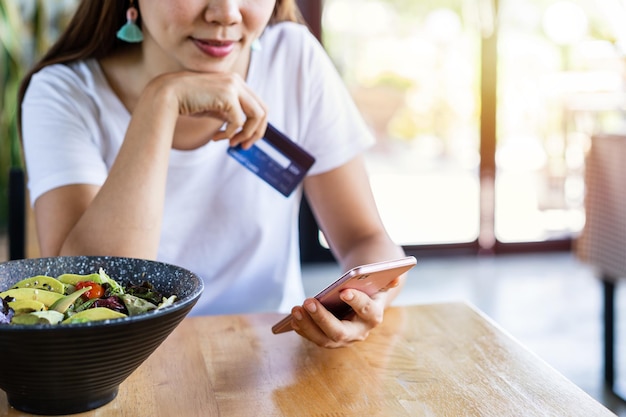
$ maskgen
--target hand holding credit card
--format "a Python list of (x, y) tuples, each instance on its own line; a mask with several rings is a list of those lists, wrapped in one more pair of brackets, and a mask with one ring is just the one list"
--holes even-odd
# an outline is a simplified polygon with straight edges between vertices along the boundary
[(229, 147), (227, 153), (286, 197), (290, 195), (303, 179), (316, 159), (268, 123), (264, 137), (248, 149), (243, 149), (240, 145), (233, 147)]

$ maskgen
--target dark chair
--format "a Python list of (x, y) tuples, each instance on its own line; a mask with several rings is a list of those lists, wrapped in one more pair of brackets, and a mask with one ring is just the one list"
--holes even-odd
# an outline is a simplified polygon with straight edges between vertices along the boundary
[(576, 252), (579, 258), (597, 268), (603, 289), (604, 377), (607, 386), (618, 396), (626, 401), (626, 393), (622, 392), (619, 376), (616, 367), (616, 345), (618, 340), (615, 335), (616, 329), (616, 286), (626, 278), (626, 212), (623, 207), (626, 202), (626, 166), (624, 162), (626, 155), (626, 135), (598, 134), (592, 137), (592, 143), (586, 159), (585, 172), (585, 210), (586, 220), (585, 225), (576, 245)]
[(318, 263), (335, 262), (335, 259), (330, 250), (322, 246), (319, 239), (320, 229), (305, 196), (303, 196), (301, 203), (299, 215), (300, 252), (300, 259), (302, 264), (311, 263)]
[(8, 235), (9, 257), (10, 260), (22, 259), (26, 257), (26, 192), (25, 173), (23, 169), (18, 167), (12, 167), (9, 172), (8, 195)]

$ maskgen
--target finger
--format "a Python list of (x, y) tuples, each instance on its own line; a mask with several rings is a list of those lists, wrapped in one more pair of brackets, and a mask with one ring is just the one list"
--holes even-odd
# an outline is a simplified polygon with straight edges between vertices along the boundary
[(301, 336), (322, 347), (327, 347), (330, 340), (315, 323), (307, 312), (301, 307), (294, 307), (292, 310), (292, 328)]
[(302, 316), (295, 315), (292, 325), (296, 333), (321, 347), (328, 348), (335, 348), (344, 347), (350, 343), (346, 341), (336, 341), (328, 337), (317, 325), (308, 312), (301, 307), (297, 307), (302, 311)]
[(340, 320), (330, 312), (316, 299), (307, 299), (303, 306), (310, 320), (303, 319), (300, 328), (307, 337), (319, 345), (326, 347), (337, 347), (346, 346), (355, 341), (360, 341), (365, 339), (369, 333), (369, 328), (366, 324), (356, 317), (354, 317), (350, 320)]
[(212, 139), (215, 140), (229, 139), (235, 136), (243, 127), (245, 120), (241, 112), (237, 112), (237, 116), (226, 115), (222, 118), (226, 121), (224, 127), (214, 134)]
[(234, 136), (230, 140), (230, 146), (235, 146), (240, 145), (245, 149), (249, 149), (253, 144), (264, 136), (267, 126), (267, 120), (265, 114), (260, 118), (248, 118), (244, 124), (243, 128)]
[(267, 110), (264, 104), (254, 93), (250, 91), (248, 96), (240, 103), (246, 119), (241, 130), (230, 139), (230, 145), (233, 146), (240, 144), (247, 150), (256, 141), (264, 136), (267, 125)]
[(385, 292), (391, 289), (396, 288), (400, 285), (402, 281), (402, 277), (397, 277), (389, 283), (383, 288), (378, 291), (381, 292)]
[[(222, 134), (221, 138), (232, 138), (236, 133), (241, 132), (248, 134), (255, 130), (254, 127), (266, 117), (267, 111), (262, 101), (246, 83), (241, 77), (233, 75), (225, 80), (222, 92), (223, 98), (228, 105), (224, 113), (229, 124), (237, 122), (236, 128), (229, 126)], [(251, 127), (246, 126), (248, 123)]]
[(210, 75), (205, 78), (207, 94), (196, 99), (194, 103), (198, 108), (194, 114), (200, 115), (205, 114), (220, 118), (225, 122), (223, 127), (213, 136), (212, 140), (218, 140), (231, 138), (243, 129), (246, 119), (246, 113), (245, 108), (250, 107), (244, 102), (251, 99), (249, 89), (239, 76), (229, 75), (225, 79), (221, 79), (220, 84), (216, 86), (214, 76)]
[(347, 289), (340, 293), (340, 298), (351, 307), (356, 315), (360, 320), (368, 325), (370, 329), (376, 327), (383, 322), (384, 307), (381, 300), (378, 302), (363, 292), (351, 289)]

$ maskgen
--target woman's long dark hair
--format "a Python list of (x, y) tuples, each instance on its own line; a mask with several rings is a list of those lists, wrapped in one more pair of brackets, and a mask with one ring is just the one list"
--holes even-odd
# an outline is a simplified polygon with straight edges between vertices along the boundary
[[(33, 67), (22, 80), (18, 94), (18, 127), (21, 135), (21, 105), (32, 75), (49, 65), (64, 63), (87, 59), (100, 59), (109, 55), (119, 48), (129, 45), (116, 37), (116, 32), (126, 21), (126, 11), (130, 5), (130, 0), (82, 0), (67, 27), (50, 49)], [(291, 21), (305, 23), (294, 0), (277, 0), (269, 25), (284, 21)], [(136, 23), (141, 26), (141, 16)]]

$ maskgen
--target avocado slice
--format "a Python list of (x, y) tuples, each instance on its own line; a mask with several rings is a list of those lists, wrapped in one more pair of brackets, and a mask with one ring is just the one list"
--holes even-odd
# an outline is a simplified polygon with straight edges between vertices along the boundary
[(71, 316), (61, 323), (64, 324), (80, 323), (92, 321), (107, 320), (128, 317), (124, 314), (104, 307), (97, 307), (84, 310)]
[(80, 282), (91, 281), (99, 284), (103, 284), (100, 274), (96, 273), (84, 275), (76, 274), (71, 274), (67, 273), (58, 276), (57, 280), (67, 285), (75, 285)]
[(111, 292), (115, 294), (120, 294), (124, 292), (122, 286), (107, 275), (101, 267), (99, 272), (85, 275), (65, 273), (57, 277), (57, 280), (67, 285), (75, 285), (80, 282), (89, 281), (94, 282), (100, 284), (107, 284), (111, 287)]
[(0, 298), (12, 297), (14, 301), (27, 300), (32, 300), (39, 301), (47, 307), (49, 307), (58, 300), (64, 297), (65, 295), (54, 292), (40, 289), (32, 288), (18, 288), (14, 289), (10, 289), (1, 293), (0, 294)]
[(77, 299), (92, 288), (91, 286), (87, 286), (68, 295), (61, 298), (54, 303), (48, 309), (53, 310), (64, 314), (71, 305), (74, 304)]
[(17, 283), (12, 287), (13, 289), (22, 288), (30, 288), (41, 289), (54, 292), (61, 294), (64, 294), (65, 290), (65, 285), (61, 282), (55, 278), (49, 276), (41, 275), (30, 277), (22, 280)]
[(13, 309), (16, 313), (24, 313), (47, 310), (46, 306), (42, 302), (35, 300), (19, 300), (17, 301), (13, 301), (8, 303), (9, 307)]
[(58, 324), (63, 320), (64, 316), (63, 314), (53, 310), (46, 311), (40, 311), (23, 314), (19, 314), (14, 316), (10, 324), (34, 325), (39, 324)]

